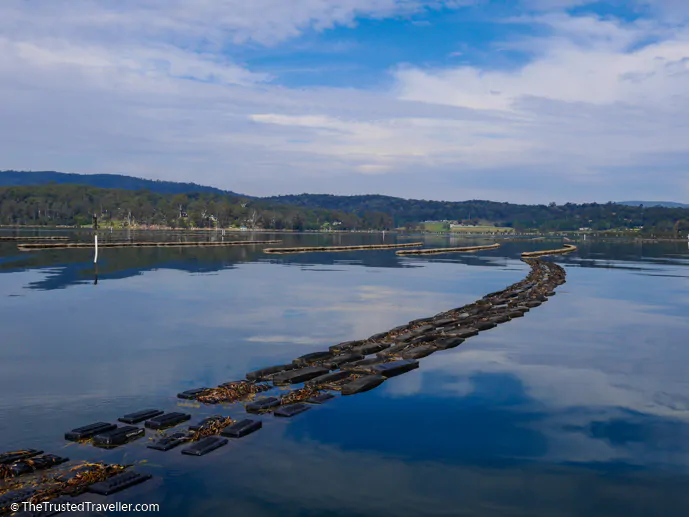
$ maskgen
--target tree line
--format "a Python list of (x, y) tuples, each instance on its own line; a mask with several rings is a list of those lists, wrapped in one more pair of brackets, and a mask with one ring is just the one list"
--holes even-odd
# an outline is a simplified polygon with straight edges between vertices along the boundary
[(223, 193), (198, 193), (165, 194), (142, 190), (107, 189), (81, 185), (52, 184), (35, 186), (0, 187), (0, 225), (89, 225), (95, 213), (102, 225), (125, 226), (153, 226), (179, 228), (215, 227), (219, 228), (240, 227), (282, 230), (388, 230), (400, 227), (414, 228), (424, 221), (456, 220), (466, 222), (487, 222), (499, 226), (511, 227), (518, 231), (575, 231), (585, 227), (595, 231), (637, 229), (641, 233), (659, 236), (689, 233), (689, 209), (635, 206), (612, 203), (525, 205), (476, 200), (461, 202), (414, 200), (375, 195), (367, 196), (301, 195), (266, 198), (255, 198)]
[(234, 195), (208, 193), (162, 194), (143, 190), (104, 189), (82, 185), (53, 184), (37, 186), (0, 187), (0, 225), (87, 225), (92, 223), (93, 216), (97, 215), (99, 223), (104, 226), (153, 226), (177, 228), (196, 228), (213, 227), (222, 228), (239, 227), (271, 229), (310, 230), (340, 229), (345, 230), (392, 229), (392, 218), (386, 214), (371, 212), (356, 214), (327, 209), (300, 207)]
[(468, 223), (489, 222), (498, 226), (511, 227), (518, 231), (536, 230), (545, 232), (574, 231), (584, 228), (599, 231), (622, 229), (639, 229), (643, 233), (663, 235), (689, 231), (689, 209), (677, 208), (630, 206), (614, 203), (556, 204), (526, 205), (478, 200), (450, 202), (407, 199), (378, 195), (343, 196), (312, 194), (265, 197), (267, 201), (305, 207), (329, 209), (357, 214), (369, 211), (381, 212), (392, 216), (395, 227), (415, 225), (423, 221), (455, 220)]

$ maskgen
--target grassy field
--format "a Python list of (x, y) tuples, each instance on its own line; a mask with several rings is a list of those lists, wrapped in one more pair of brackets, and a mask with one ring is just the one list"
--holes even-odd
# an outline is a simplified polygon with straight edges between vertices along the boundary
[(514, 229), (506, 227), (486, 226), (476, 226), (474, 227), (467, 227), (453, 228), (450, 230), (454, 233), (514, 233)]
[(443, 229), (443, 223), (425, 223), (423, 224), (425, 231), (432, 232), (440, 232), (447, 231)]

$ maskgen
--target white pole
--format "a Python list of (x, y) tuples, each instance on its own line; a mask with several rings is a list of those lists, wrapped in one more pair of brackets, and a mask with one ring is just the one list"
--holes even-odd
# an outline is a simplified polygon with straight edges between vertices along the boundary
[(98, 240), (97, 235), (98, 234), (94, 235), (94, 247), (95, 251), (94, 256), (94, 264), (98, 263), (97, 262), (98, 256)]

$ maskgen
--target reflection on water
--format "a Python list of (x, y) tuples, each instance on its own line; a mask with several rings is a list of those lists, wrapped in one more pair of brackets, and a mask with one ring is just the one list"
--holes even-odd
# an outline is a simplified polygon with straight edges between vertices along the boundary
[[(550, 302), (515, 320), (467, 341), (461, 347), (424, 358), (420, 369), (390, 380), (374, 391), (354, 397), (337, 398), (288, 422), (266, 415), (263, 431), (199, 459), (147, 450), (143, 440), (112, 452), (63, 443), (60, 435), (70, 428), (147, 407), (175, 408), (181, 402), (172, 396), (180, 390), (232, 380), (257, 367), (278, 363), (341, 341), (363, 337), (465, 303), (521, 279), (527, 270), (518, 253), (553, 243), (511, 241), (496, 250), (475, 254), (403, 258), (391, 251), (265, 256), (258, 248), (169, 248), (103, 249), (96, 269), (89, 249), (19, 253), (13, 245), (0, 244), (0, 325), (3, 330), (0, 352), (0, 449), (38, 447), (76, 459), (141, 460), (156, 479), (114, 498), (124, 502), (160, 502), (165, 515), (216, 515), (301, 516), (340, 515), (610, 516), (683, 515), (689, 504), (689, 397), (687, 333), (689, 254), (685, 243), (634, 244), (586, 241), (578, 253), (556, 258), (568, 270), (568, 281)], [(314, 245), (333, 242), (333, 236), (279, 235), (289, 245)], [(338, 245), (380, 242), (378, 235), (337, 236)], [(219, 412), (217, 407), (188, 409), (198, 416)], [(430, 237), (427, 246), (450, 245), (448, 239)], [(240, 408), (229, 407), (228, 414), (242, 416)]]

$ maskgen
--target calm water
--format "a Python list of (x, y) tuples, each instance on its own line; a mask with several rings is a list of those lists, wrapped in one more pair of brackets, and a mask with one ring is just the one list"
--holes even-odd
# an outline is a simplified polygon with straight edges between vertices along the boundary
[[(523, 278), (529, 269), (518, 259), (520, 251), (551, 247), (553, 242), (509, 242), (500, 249), (474, 254), (402, 259), (389, 251), (268, 256), (256, 248), (160, 249), (102, 249), (96, 286), (89, 250), (17, 252), (14, 243), (0, 243), (0, 450), (34, 446), (73, 458), (144, 463), (138, 468), (154, 474), (154, 480), (110, 498), (114, 501), (160, 503), (164, 516), (606, 516), (681, 516), (689, 510), (689, 251), (686, 244), (582, 243), (579, 252), (556, 260), (567, 269), (568, 281), (550, 302), (518, 319), (467, 341), (462, 347), (423, 358), (420, 369), (391, 380), (372, 392), (333, 400), (289, 421), (266, 415), (263, 430), (201, 458), (148, 450), (144, 439), (111, 452), (63, 442), (65, 430), (147, 407), (173, 410), (182, 404), (173, 395), (182, 390), (241, 378), (248, 370), (284, 361), (343, 341), (359, 338), (469, 302)], [(261, 236), (283, 239), (290, 245), (380, 243), (380, 235), (320, 236)], [(439, 237), (429, 237), (428, 246), (460, 245)], [(219, 408), (192, 408), (194, 417), (217, 413)], [(240, 418), (242, 408), (232, 407), (224, 411)]]

